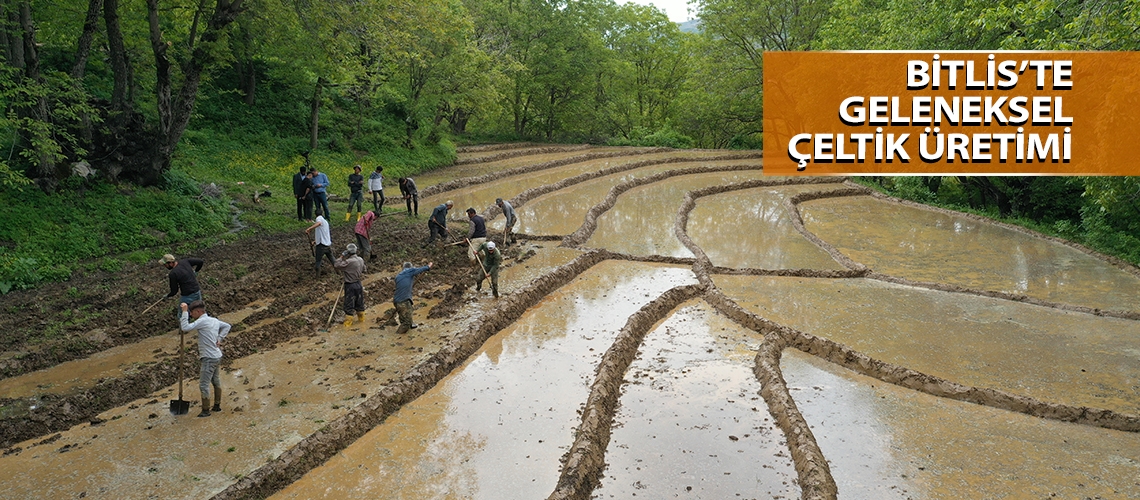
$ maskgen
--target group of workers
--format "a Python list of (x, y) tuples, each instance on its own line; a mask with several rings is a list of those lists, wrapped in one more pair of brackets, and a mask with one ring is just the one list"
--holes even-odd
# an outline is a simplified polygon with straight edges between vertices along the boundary
[[(315, 275), (320, 277), (323, 260), (327, 260), (343, 276), (345, 327), (351, 327), (354, 319), (363, 323), (365, 307), (362, 280), (366, 271), (365, 256), (372, 262), (376, 257), (372, 250), (370, 232), (385, 201), (382, 188), (382, 167), (378, 166), (366, 181), (375, 208), (361, 214), (365, 181), (357, 164), (348, 179), (350, 191), (349, 207), (344, 220), (350, 221), (353, 206), (357, 209), (357, 221), (354, 229), (355, 243), (348, 244), (337, 259), (333, 258), (327, 193), (329, 179), (315, 168), (303, 167), (293, 178), (298, 219), (313, 223), (303, 231), (311, 235)], [(206, 417), (221, 410), (221, 386), (219, 368), (222, 356), (221, 343), (231, 329), (231, 325), (207, 314), (197, 276), (205, 262), (197, 258), (178, 259), (167, 253), (160, 261), (168, 270), (170, 291), (166, 298), (180, 297), (179, 323), (182, 331), (197, 330), (200, 365), (199, 387), (201, 392), (202, 410), (198, 417)], [(475, 291), (481, 291), (484, 279), (489, 279), (493, 297), (499, 298), (498, 276), (503, 259), (501, 250), (487, 236), (485, 219), (472, 208), (467, 208), (470, 227), (465, 241), (469, 259), (479, 265), (474, 268)], [(417, 327), (413, 320), (412, 290), (416, 276), (432, 269), (433, 262), (419, 268), (405, 261), (394, 279), (395, 285), (393, 304), (399, 318), (398, 334), (404, 334)], [(434, 209), (428, 220), (430, 245), (438, 238), (446, 242), (450, 235), (447, 229), (447, 214), (454, 204), (450, 200)], [(400, 190), (406, 202), (408, 215), (418, 217), (418, 190), (412, 178), (399, 178)], [(518, 219), (510, 203), (499, 198), (495, 203), (503, 212), (506, 220), (502, 244), (507, 245), (515, 241), (512, 231)], [(211, 386), (213, 390), (212, 407), (210, 403)], [(318, 213), (313, 217), (314, 205)]]

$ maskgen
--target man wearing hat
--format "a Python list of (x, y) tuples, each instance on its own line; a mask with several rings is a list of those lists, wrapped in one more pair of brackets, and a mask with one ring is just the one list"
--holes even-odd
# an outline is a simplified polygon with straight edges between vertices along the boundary
[(196, 258), (186, 258), (178, 261), (172, 254), (165, 254), (160, 261), (169, 271), (168, 276), (170, 288), (170, 293), (164, 298), (171, 298), (181, 294), (180, 302), (185, 305), (202, 298), (201, 290), (197, 281), (196, 276), (204, 264), (204, 260)]
[(349, 243), (334, 263), (334, 268), (343, 273), (344, 295), (344, 305), (345, 319), (344, 326), (348, 329), (353, 323), (353, 314), (355, 313), (359, 322), (363, 324), (365, 311), (363, 290), (361, 282), (365, 267), (363, 259), (357, 255), (357, 246)]
[(502, 262), (502, 255), (493, 241), (487, 241), (481, 245), (475, 255), (481, 264), (481, 268), (476, 270), (476, 291), (480, 291), (484, 278), (490, 278), (492, 293), (495, 298), (499, 298), (498, 286), (499, 268)]
[(357, 220), (360, 219), (362, 210), (364, 178), (361, 173), (362, 167), (359, 165), (354, 165), (354, 173), (348, 176), (348, 185), (350, 189), (350, 194), (348, 203), (348, 207), (345, 218), (346, 223), (349, 220), (355, 204), (357, 215)]
[(394, 279), (395, 287), (393, 302), (399, 318), (400, 325), (396, 333), (403, 334), (416, 326), (413, 322), (413, 313), (412, 290), (415, 276), (431, 269), (433, 265), (430, 261), (427, 266), (415, 267), (409, 262), (404, 262), (401, 270)]

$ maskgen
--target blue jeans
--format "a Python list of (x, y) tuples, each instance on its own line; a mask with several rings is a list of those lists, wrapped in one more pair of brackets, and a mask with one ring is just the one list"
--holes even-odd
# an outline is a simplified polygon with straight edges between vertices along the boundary
[(210, 385), (213, 385), (215, 391), (216, 401), (220, 395), (221, 388), (219, 364), (222, 358), (200, 358), (201, 363), (200, 378), (199, 386), (203, 400), (209, 399), (210, 393)]
[(314, 203), (321, 209), (325, 219), (331, 222), (331, 216), (329, 211), (328, 202), (328, 197), (326, 192), (316, 192), (312, 195), (314, 196)]
[[(201, 290), (190, 295), (184, 295), (180, 297), (180, 304), (186, 304), (188, 305), (194, 301), (201, 300), (202, 297)], [(181, 318), (182, 311), (180, 305), (176, 310), (176, 318)]]

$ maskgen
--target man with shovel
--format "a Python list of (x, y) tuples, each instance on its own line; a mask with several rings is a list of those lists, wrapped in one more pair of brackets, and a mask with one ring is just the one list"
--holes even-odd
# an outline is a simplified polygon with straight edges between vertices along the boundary
[(436, 207), (429, 218), (428, 224), (430, 233), (430, 237), (425, 247), (432, 244), (438, 238), (442, 241), (446, 241), (449, 237), (449, 233), (446, 226), (448, 211), (452, 208), (454, 204), (452, 200), (448, 200), (447, 202)]
[(469, 246), (468, 256), (470, 261), (474, 262), (476, 259), (475, 254), (478, 247), (487, 240), (486, 223), (484, 218), (476, 213), (475, 208), (467, 208), (466, 213), (470, 222), (470, 226), (467, 237), (467, 241)]
[(355, 313), (360, 323), (364, 323), (364, 294), (361, 282), (365, 267), (363, 259), (357, 255), (357, 245), (348, 243), (346, 249), (334, 263), (334, 268), (343, 272), (345, 328), (349, 328), (353, 323), (353, 314)]
[(503, 247), (509, 246), (510, 243), (514, 243), (515, 239), (513, 233), (513, 228), (518, 220), (515, 211), (510, 203), (500, 198), (496, 198), (496, 204), (503, 212), (505, 219), (503, 239)]
[[(181, 304), (181, 331), (186, 332), (192, 330), (198, 330), (198, 348), (201, 365), (200, 372), (200, 383), (202, 410), (198, 417), (210, 417), (211, 411), (220, 413), (221, 389), (219, 366), (222, 356), (220, 344), (231, 329), (231, 325), (206, 314), (204, 308), (204, 303), (200, 299), (188, 304)], [(213, 408), (209, 407), (210, 395), (210, 385), (214, 386)], [(193, 317), (194, 321), (190, 323), (189, 319)]]
[(413, 312), (412, 289), (415, 280), (415, 276), (431, 269), (434, 263), (430, 262), (425, 266), (416, 268), (409, 262), (404, 262), (401, 270), (395, 278), (395, 290), (393, 302), (399, 318), (400, 325), (396, 333), (403, 334), (416, 326), (413, 322)]
[(185, 258), (178, 261), (172, 254), (167, 254), (162, 257), (161, 262), (169, 270), (168, 277), (171, 291), (164, 298), (172, 298), (180, 294), (180, 302), (185, 305), (202, 299), (201, 290), (196, 278), (197, 274), (204, 265), (204, 260), (196, 258)]

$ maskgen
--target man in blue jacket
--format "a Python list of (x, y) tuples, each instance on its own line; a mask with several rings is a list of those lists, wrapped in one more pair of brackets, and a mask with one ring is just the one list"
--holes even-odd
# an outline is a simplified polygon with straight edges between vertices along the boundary
[(331, 221), (331, 215), (329, 211), (328, 202), (327, 189), (329, 185), (329, 179), (324, 173), (314, 168), (313, 170), (314, 174), (312, 178), (312, 186), (315, 204), (321, 209), (325, 219)]
[(408, 330), (416, 327), (412, 319), (413, 312), (412, 291), (415, 276), (431, 269), (433, 263), (429, 262), (427, 266), (421, 267), (413, 267), (410, 262), (404, 262), (402, 271), (395, 276), (395, 291), (393, 302), (398, 314), (400, 325), (396, 334), (405, 334)]

